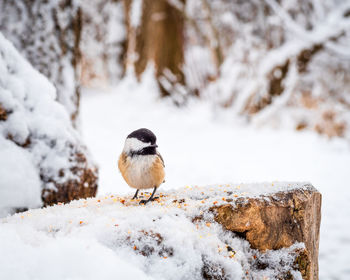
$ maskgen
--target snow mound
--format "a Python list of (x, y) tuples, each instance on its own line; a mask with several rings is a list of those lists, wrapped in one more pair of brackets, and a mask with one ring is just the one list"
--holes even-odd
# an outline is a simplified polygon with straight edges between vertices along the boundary
[(79, 72), (78, 67), (80, 51), (79, 49), (80, 43), (81, 31), (83, 24), (81, 17), (81, 6), (83, 2), (79, 0), (62, 1), (60, 0), (48, 0), (28, 3), (17, 1), (0, 1), (0, 29), (2, 33), (29, 62), (34, 68), (47, 77), (57, 90), (57, 99), (65, 108), (74, 122), (78, 116), (79, 94), (79, 84), (78, 80)]
[[(32, 210), (0, 220), (0, 278), (25, 279), (35, 274), (35, 279), (70, 279), (75, 278), (94, 279), (101, 278), (135, 279), (139, 277), (143, 279), (241, 279), (247, 276), (251, 279), (275, 279), (288, 272), (296, 279), (301, 279), (301, 273), (293, 268), (297, 251), (304, 248), (303, 243), (297, 243), (288, 248), (262, 253), (251, 248), (247, 241), (224, 229), (221, 225), (215, 222), (212, 211), (208, 211), (212, 205), (228, 204), (226, 197), (230, 196), (232, 205), (237, 198), (259, 197), (270, 194), (297, 189), (309, 189), (311, 185), (303, 183), (267, 183), (243, 185), (225, 185), (202, 187), (194, 186), (164, 193), (158, 192), (159, 199), (146, 205), (139, 205), (140, 199), (149, 197), (150, 193), (143, 192), (138, 200), (131, 200), (132, 195), (125, 197), (110, 195), (95, 198), (83, 199), (42, 209)], [(202, 215), (204, 219), (194, 222), (198, 215)], [(262, 270), (261, 268), (268, 261), (269, 267)]]
[[(46, 191), (55, 192), (60, 185), (64, 185), (68, 180), (80, 180), (80, 172), (89, 165), (86, 158), (86, 150), (81, 144), (79, 136), (72, 126), (68, 115), (63, 106), (56, 102), (56, 91), (53, 85), (42, 75), (33, 68), (0, 33), (0, 153), (0, 216), (14, 208), (30, 208), (42, 205), (41, 197), (45, 198)], [(76, 159), (78, 154), (85, 159)]]

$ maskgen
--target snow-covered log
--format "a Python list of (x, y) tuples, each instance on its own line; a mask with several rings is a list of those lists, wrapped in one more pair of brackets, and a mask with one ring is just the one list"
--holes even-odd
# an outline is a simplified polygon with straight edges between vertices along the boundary
[(28, 208), (60, 202), (67, 202), (73, 199), (95, 196), (97, 188), (97, 169), (89, 160), (89, 155), (78, 134), (73, 127), (69, 115), (63, 106), (56, 101), (56, 91), (54, 87), (43, 75), (38, 72), (21, 56), (10, 42), (0, 33), (0, 167), (0, 215), (18, 209)]
[(80, 5), (80, 1), (76, 0), (64, 1), (66, 0), (55, 0), (43, 1), (39, 0), (31, 1), (17, 0), (15, 1), (0, 1), (0, 30), (8, 40), (12, 42), (20, 53), (33, 65), (33, 67), (46, 76), (54, 85), (57, 89), (57, 100), (64, 105), (74, 123), (78, 115), (80, 92), (79, 81), (80, 44), (82, 28), (82, 13)]
[[(25, 255), (40, 249), (40, 258), (44, 259), (46, 266), (60, 266), (59, 278), (70, 278), (74, 275), (89, 275), (88, 279), (104, 278), (139, 279), (200, 279), (317, 279), (318, 271), (318, 252), (321, 194), (308, 183), (264, 183), (262, 184), (218, 185), (205, 187), (194, 186), (167, 192), (159, 192), (159, 198), (148, 205), (139, 205), (139, 200), (149, 197), (150, 193), (141, 192), (139, 199), (132, 200), (132, 195), (123, 197), (112, 195), (71, 202), (67, 205), (60, 205), (18, 214), (0, 221), (0, 231), (4, 237), (0, 239), (0, 247), (5, 249), (6, 257), (0, 265), (0, 275), (21, 275), (28, 271), (34, 271), (36, 262), (17, 261), (15, 265), (8, 263), (18, 255), (24, 253), (16, 248), (26, 248)], [(79, 266), (65, 265), (72, 260), (66, 258), (73, 242), (75, 250), (71, 253), (79, 260)], [(36, 278), (46, 279), (45, 271)], [(125, 263), (133, 269), (124, 269)], [(20, 242), (15, 248), (10, 244)], [(15, 227), (24, 229), (14, 232)]]
[(297, 260), (303, 279), (318, 279), (318, 258), (319, 236), (321, 213), (321, 194), (311, 187), (307, 187), (293, 190), (275, 193), (272, 195), (263, 195), (259, 198), (237, 199), (234, 205), (225, 205), (213, 208), (217, 214), (215, 219), (227, 229), (243, 237), (250, 243), (252, 248), (258, 249), (262, 251), (269, 250), (276, 250), (291, 246), (296, 242), (303, 242), (306, 249), (302, 252)]

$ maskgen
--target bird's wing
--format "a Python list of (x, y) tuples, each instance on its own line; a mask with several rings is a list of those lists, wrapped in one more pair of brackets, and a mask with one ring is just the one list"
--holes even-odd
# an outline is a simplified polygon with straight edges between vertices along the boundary
[(157, 151), (157, 156), (161, 159), (163, 166), (164, 168), (165, 166), (164, 161), (160, 153)]

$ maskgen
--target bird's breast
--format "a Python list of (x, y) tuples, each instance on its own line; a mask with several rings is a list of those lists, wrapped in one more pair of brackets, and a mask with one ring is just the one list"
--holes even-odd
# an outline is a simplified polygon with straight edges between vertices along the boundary
[(157, 187), (163, 182), (164, 178), (164, 171), (162, 163), (157, 155), (140, 155), (131, 157), (126, 155), (123, 153), (120, 157), (118, 165), (123, 177), (130, 187), (139, 189), (143, 189)]

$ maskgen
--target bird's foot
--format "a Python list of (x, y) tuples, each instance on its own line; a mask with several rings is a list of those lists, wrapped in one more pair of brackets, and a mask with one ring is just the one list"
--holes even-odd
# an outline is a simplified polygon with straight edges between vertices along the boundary
[(140, 204), (144, 204), (144, 205), (151, 201), (153, 201), (159, 199), (159, 197), (155, 197), (151, 198), (147, 200), (142, 200), (138, 203)]
[(139, 189), (137, 189), (132, 199), (133, 201), (133, 199), (137, 199), (138, 197), (138, 195)]

